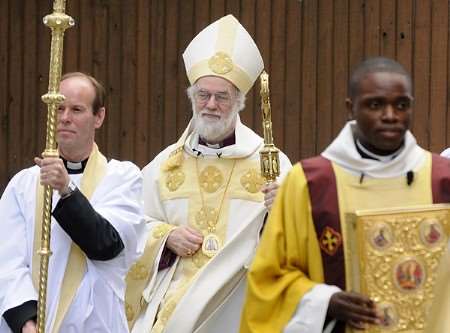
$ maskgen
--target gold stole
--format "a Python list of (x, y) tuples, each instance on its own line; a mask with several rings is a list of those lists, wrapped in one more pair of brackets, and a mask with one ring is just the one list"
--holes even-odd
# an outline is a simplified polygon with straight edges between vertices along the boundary
[[(165, 243), (168, 233), (177, 226), (165, 223), (159, 223), (149, 234), (143, 256), (132, 266), (126, 278), (127, 286), (125, 307), (130, 331), (140, 313), (145, 312), (147, 304), (141, 294), (154, 274), (155, 262), (161, 248)], [(185, 157), (182, 149), (177, 149), (161, 167), (160, 180), (160, 195), (162, 201), (183, 198), (189, 198), (189, 224), (199, 228), (194, 222), (195, 216), (202, 207), (199, 191), (198, 178), (195, 165), (195, 157)], [(260, 174), (258, 160), (244, 159), (238, 159), (224, 206), (220, 215), (216, 231), (223, 243), (225, 239), (226, 230), (228, 218), (229, 200), (233, 198), (259, 202), (263, 202), (263, 194), (259, 191), (264, 181)], [(152, 331), (162, 330), (166, 323), (162, 318), (169, 318), (176, 305), (190, 285), (196, 274), (209, 262), (210, 258), (204, 255), (201, 249), (194, 256), (182, 258), (182, 264), (185, 283), (176, 292), (172, 292), (171, 300), (167, 303), (167, 297), (159, 310), (159, 320)], [(234, 159), (202, 159), (200, 166), (201, 172), (209, 166), (213, 166), (224, 175), (229, 175)], [(217, 189), (217, 193), (205, 193), (205, 202), (218, 204), (223, 195), (225, 184), (222, 184), (221, 189)], [(153, 323), (148, 323), (150, 329)]]
[[(52, 332), (59, 332), (62, 322), (83, 278), (86, 268), (86, 258), (83, 252), (76, 244), (72, 242), (60, 293), (60, 297), (55, 318)], [(95, 189), (106, 174), (107, 162), (106, 158), (100, 153), (95, 142), (81, 180), (80, 189), (87, 199), (90, 199)], [(37, 190), (35, 218), (35, 226), (32, 265), (32, 275), (33, 283), (36, 289), (38, 288), (39, 263), (40, 259), (38, 252), (40, 246), (42, 227), (43, 197), (44, 189), (38, 181)]]
[[(263, 202), (263, 195), (260, 191), (264, 181), (260, 174), (258, 159), (238, 159), (210, 158), (198, 159), (189, 157), (184, 159), (182, 167), (161, 172), (160, 195), (162, 201), (183, 198), (189, 198), (188, 219), (188, 224), (202, 232), (205, 237), (208, 233), (208, 225), (205, 225), (199, 217), (199, 213), (205, 205), (216, 208), (219, 215), (214, 231), (223, 247), (226, 242), (227, 225), (229, 218), (229, 205), (231, 199), (239, 199), (256, 202)], [(176, 287), (172, 286), (165, 295), (158, 312), (157, 318), (151, 331), (152, 333), (163, 332), (166, 325), (177, 305), (203, 268), (207, 265), (211, 258), (204, 254), (201, 249), (192, 256), (181, 258), (177, 271), (180, 276), (179, 283)], [(198, 186), (202, 186), (204, 202), (201, 197), (201, 190)], [(219, 207), (223, 199), (223, 206), (220, 211)], [(228, 185), (226, 180), (232, 175)], [(198, 162), (198, 171), (196, 166)]]
[(164, 245), (168, 234), (175, 226), (165, 223), (161, 223), (153, 229), (148, 237), (143, 254), (136, 263), (134, 263), (128, 272), (126, 278), (125, 310), (129, 328), (131, 330), (141, 311), (145, 311), (147, 304), (142, 295), (143, 291), (144, 290), (155, 273), (154, 270), (156, 261), (162, 246)]
[[(159, 254), (160, 249), (164, 245), (169, 232), (176, 226), (161, 222), (153, 228), (148, 237), (144, 251), (142, 255), (135, 264), (134, 263), (126, 275), (125, 311), (130, 331), (141, 312), (145, 311), (147, 304), (141, 294), (152, 278), (157, 272), (154, 272), (154, 264)], [(175, 147), (161, 167), (161, 171), (166, 172), (170, 170), (176, 170), (181, 167), (184, 161), (184, 145), (189, 135), (192, 131), (192, 121), (190, 121), (187, 127), (175, 145)]]

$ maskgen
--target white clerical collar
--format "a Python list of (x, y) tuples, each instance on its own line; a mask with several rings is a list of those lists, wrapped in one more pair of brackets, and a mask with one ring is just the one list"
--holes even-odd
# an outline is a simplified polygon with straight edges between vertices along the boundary
[(356, 143), (357, 149), (361, 151), (365, 156), (366, 154), (368, 158), (373, 158), (371, 159), (377, 160), (381, 162), (386, 163), (392, 160), (398, 156), (404, 148), (403, 144), (399, 149), (392, 153), (388, 155), (382, 155), (376, 154), (370, 151), (362, 145), (362, 143), (357, 139), (356, 138)]
[(61, 157), (65, 166), (65, 167), (69, 174), (76, 174), (83, 173), (85, 168), (87, 164), (88, 158), (87, 158), (84, 160), (79, 162), (75, 162), (64, 159), (66, 158)]
[(414, 137), (409, 130), (405, 133), (403, 150), (399, 151), (397, 157), (382, 164), (380, 161), (368, 158), (363, 158), (357, 148), (353, 134), (356, 123), (354, 120), (347, 123), (335, 139), (325, 150), (321, 155), (347, 170), (354, 173), (359, 174), (363, 173), (367, 176), (374, 178), (389, 178), (404, 175), (409, 171), (416, 171), (422, 166), (426, 159), (427, 153), (425, 150), (418, 146)]
[(83, 168), (83, 164), (80, 162), (75, 162), (67, 161), (67, 168), (73, 170), (79, 170)]

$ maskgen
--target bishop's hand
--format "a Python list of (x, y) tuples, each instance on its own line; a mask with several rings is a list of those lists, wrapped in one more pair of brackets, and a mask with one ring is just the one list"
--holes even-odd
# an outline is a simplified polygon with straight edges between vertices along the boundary
[(264, 205), (268, 208), (266, 209), (270, 210), (272, 206), (277, 192), (279, 187), (279, 186), (275, 181), (273, 182), (268, 184), (264, 184), (261, 190), (264, 195)]
[(176, 254), (182, 257), (190, 256), (194, 254), (199, 250), (202, 245), (203, 240), (203, 236), (201, 232), (189, 226), (179, 226), (171, 231), (167, 239), (166, 246)]

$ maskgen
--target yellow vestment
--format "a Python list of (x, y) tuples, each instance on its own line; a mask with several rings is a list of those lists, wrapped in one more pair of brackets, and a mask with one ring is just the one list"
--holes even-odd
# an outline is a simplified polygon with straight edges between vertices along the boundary
[[(316, 285), (324, 282), (324, 273), (320, 247), (314, 224), (307, 180), (301, 165), (297, 164), (288, 175), (279, 191), (265, 228), (261, 242), (249, 273), (247, 296), (241, 322), (241, 333), (272, 333), (281, 332), (292, 317), (302, 297)], [(404, 176), (391, 178), (365, 178), (362, 182), (360, 174), (351, 173), (334, 163), (332, 165), (336, 180), (340, 220), (342, 225), (345, 213), (357, 210), (410, 205), (432, 204), (431, 183), (431, 154), (427, 152), (425, 161), (420, 169), (415, 171), (415, 181), (408, 185)], [(345, 233), (342, 240), (345, 242)]]

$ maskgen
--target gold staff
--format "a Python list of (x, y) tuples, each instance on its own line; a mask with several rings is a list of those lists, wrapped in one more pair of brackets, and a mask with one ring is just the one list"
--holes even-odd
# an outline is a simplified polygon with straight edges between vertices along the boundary
[(261, 173), (263, 177), (265, 177), (267, 183), (270, 183), (276, 180), (280, 173), (279, 166), (279, 150), (275, 146), (273, 142), (271, 112), (269, 93), (269, 76), (264, 70), (260, 77), (261, 91), (260, 89), (261, 100), (262, 122), (264, 137), (264, 146), (260, 153), (260, 157)]
[[(56, 126), (56, 111), (58, 107), (64, 100), (64, 96), (59, 93), (59, 86), (61, 77), (63, 48), (63, 39), (65, 30), (74, 25), (74, 19), (65, 14), (66, 0), (55, 0), (53, 4), (53, 13), (44, 17), (43, 21), (52, 31), (50, 58), (49, 78), (48, 93), (42, 96), (42, 100), (47, 105), (48, 113), (47, 118), (46, 147), (42, 155), (44, 157), (59, 157), (55, 139)], [(42, 235), (41, 238), (41, 246), (39, 253), (41, 256), (40, 260), (39, 283), (37, 320), (37, 329), (38, 333), (45, 333), (46, 311), (46, 302), (49, 256), (51, 255), (50, 244), (51, 210), (52, 206), (52, 188), (48, 185), (44, 187)]]

